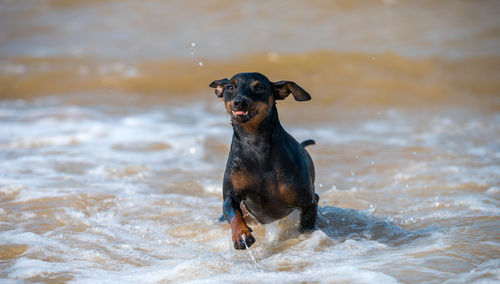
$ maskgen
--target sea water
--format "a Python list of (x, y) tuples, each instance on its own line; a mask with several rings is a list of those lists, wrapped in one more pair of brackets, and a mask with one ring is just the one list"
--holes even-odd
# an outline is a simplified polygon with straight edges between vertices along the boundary
[[(257, 4), (187, 1), (43, 1), (36, 2), (4, 1), (0, 4), (0, 213), (0, 282), (149, 283), (297, 283), (385, 283), (500, 282), (500, 138), (498, 2), (492, 1), (361, 2), (341, 1), (290, 2), (285, 6), (270, 2)], [(307, 148), (316, 166), (315, 188), (320, 198), (316, 231), (300, 235), (298, 231), (299, 212), (266, 226), (248, 220), (256, 241), (246, 252), (233, 249), (228, 223), (218, 221), (222, 211), (222, 180), (232, 134), (231, 123), (223, 105), (208, 86), (210, 82), (244, 71), (260, 71), (274, 81), (291, 79), (311, 93), (312, 101), (296, 103), (291, 96), (277, 105), (283, 127), (298, 140), (314, 139), (316, 144)]]

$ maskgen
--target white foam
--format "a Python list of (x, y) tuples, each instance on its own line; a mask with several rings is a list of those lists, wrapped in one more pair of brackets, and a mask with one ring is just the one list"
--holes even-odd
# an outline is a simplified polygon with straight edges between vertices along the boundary
[(494, 195), (498, 196), (499, 193), (500, 195), (500, 186), (494, 186), (489, 188), (487, 188), (489, 189), (485, 192), (490, 195)]
[(222, 188), (221, 184), (208, 184), (203, 187), (203, 188), (207, 193), (216, 194), (222, 196)]
[(471, 270), (467, 272), (457, 275), (453, 281), (447, 281), (444, 283), (452, 283), (456, 282), (467, 283), (498, 283), (500, 280), (500, 259), (496, 259), (492, 260), (487, 260)]
[[(497, 152), (493, 142), (463, 142), (460, 120), (436, 118), (418, 126), (404, 126), (413, 119), (394, 111), (367, 124), (361, 119), (352, 123), (287, 128), (298, 138), (315, 138), (321, 147), (310, 148), (317, 167), (317, 190), (324, 204), (337, 207), (320, 207), (316, 232), (302, 234), (298, 232), (299, 211), (295, 211), (289, 217), (268, 225), (251, 225), (257, 242), (247, 251), (237, 251), (232, 248), (229, 224), (216, 222), (221, 214), (222, 178), (232, 131), (225, 112), (200, 103), (170, 107), (133, 108), (127, 111), (117, 111), (112, 107), (67, 107), (57, 98), (27, 102), (0, 102), (0, 166), (2, 173), (0, 180), (0, 223), (5, 229), (0, 232), (0, 245), (9, 247), (26, 246), (27, 250), (6, 261), (4, 278), (28, 281), (35, 279), (60, 279), (64, 276), (73, 277), (70, 282), (85, 283), (101, 282), (116, 283), (200, 282), (211, 283), (248, 281), (253, 282), (376, 282), (391, 283), (413, 281), (412, 274), (419, 274), (433, 255), (440, 255), (444, 262), (452, 261), (456, 243), (467, 243), (457, 252), (482, 253), (483, 264), (469, 262), (474, 268), (455, 275), (460, 281), (494, 281), (498, 279), (498, 262), (487, 260), (489, 251), (498, 249), (498, 241), (486, 233), (495, 217), (499, 215), (497, 167), (489, 154)], [(447, 268), (438, 263), (422, 277), (429, 281), (441, 277)], [(482, 131), (483, 127), (471, 122), (466, 131)], [(115, 70), (126, 72), (127, 66), (115, 66)], [(480, 238), (467, 232), (481, 230)], [(418, 155), (409, 155), (414, 147), (419, 148)], [(392, 127), (394, 118), (401, 120)], [(471, 220), (472, 226), (461, 221)]]

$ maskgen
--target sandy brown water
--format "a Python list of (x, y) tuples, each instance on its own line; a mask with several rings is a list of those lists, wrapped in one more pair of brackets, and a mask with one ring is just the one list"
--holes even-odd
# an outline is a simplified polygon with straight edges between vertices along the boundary
[[(500, 42), (499, 4), (495, 1), (308, 1), (234, 3), (229, 1), (0, 1), (0, 282), (219, 283), (421, 283), (492, 283), (500, 281)], [(292, 79), (312, 94), (311, 102), (295, 102), (290, 98), (278, 104), (282, 124), (297, 140), (314, 139), (317, 145), (308, 148), (316, 166), (316, 190), (321, 197), (317, 232), (299, 235), (297, 213), (271, 225), (252, 225), (257, 242), (249, 251), (235, 251), (230, 244), (229, 225), (216, 221), (221, 213), (222, 177), (232, 132), (226, 112), (207, 84), (242, 71), (260, 71), (274, 81)]]

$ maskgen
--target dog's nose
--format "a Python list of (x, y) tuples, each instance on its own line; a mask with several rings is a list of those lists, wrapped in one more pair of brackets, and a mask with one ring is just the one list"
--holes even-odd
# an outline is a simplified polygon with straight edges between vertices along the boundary
[(247, 98), (240, 96), (239, 96), (235, 98), (233, 102), (233, 106), (238, 109), (245, 109), (249, 106), (249, 102)]

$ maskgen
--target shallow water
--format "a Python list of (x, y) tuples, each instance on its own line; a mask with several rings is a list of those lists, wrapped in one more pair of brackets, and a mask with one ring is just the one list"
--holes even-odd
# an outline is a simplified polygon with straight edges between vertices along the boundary
[(288, 125), (288, 129), (299, 139), (314, 138), (318, 144), (310, 149), (318, 170), (316, 187), (321, 199), (319, 230), (311, 234), (299, 235), (296, 226), (297, 216), (269, 226), (253, 225), (258, 242), (250, 249), (255, 261), (245, 252), (232, 250), (228, 225), (216, 222), (221, 210), (221, 180), (231, 132), (228, 121), (218, 103), (207, 101), (169, 106), (133, 107), (135, 98), (129, 98), (129, 107), (97, 104), (73, 105), (67, 96), (24, 101), (6, 101), (1, 104), (1, 205), (2, 275), (3, 279), (96, 281), (102, 279), (152, 282), (161, 281), (267, 281), (271, 279), (287, 281), (361, 281), (428, 281), (490, 279), (498, 278), (499, 232), (499, 136), (500, 114), (487, 114), (464, 118), (461, 113), (434, 114), (395, 110), (372, 114), (365, 112), (330, 125)]
[[(492, 16), (499, 11), (497, 2), (485, 1), (480, 5), (458, 1), (381, 2), (317, 1), (301, 14), (303, 4), (291, 1), (289, 7), (231, 4), (219, 0), (199, 9), (190, 1), (155, 2), (101, 1), (40, 1), (36, 6), (13, 0), (0, 2), (0, 219), (0, 282), (122, 282), (157, 283), (172, 282), (215, 283), (306, 282), (337, 283), (500, 282), (500, 120), (499, 23)], [(282, 124), (297, 140), (314, 139), (317, 144), (308, 148), (316, 166), (316, 190), (321, 197), (317, 232), (298, 234), (298, 212), (270, 225), (251, 224), (257, 241), (247, 252), (232, 249), (228, 224), (220, 223), (222, 178), (232, 132), (226, 112), (207, 85), (212, 80), (249, 70), (264, 72), (273, 80), (292, 79), (311, 92), (312, 101), (297, 103), (290, 98), (278, 104)], [(229, 47), (220, 42), (230, 34)], [(272, 17), (279, 9), (279, 20)], [(324, 34), (334, 35), (326, 41)]]

